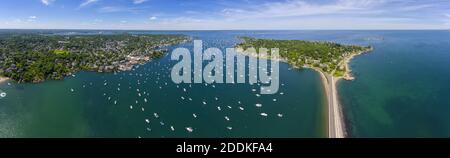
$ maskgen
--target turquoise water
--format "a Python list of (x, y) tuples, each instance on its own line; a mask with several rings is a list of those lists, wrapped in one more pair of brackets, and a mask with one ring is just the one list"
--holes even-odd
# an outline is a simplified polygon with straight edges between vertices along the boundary
[[(81, 72), (63, 81), (50, 81), (40, 84), (1, 84), (0, 89), (7, 92), (7, 97), (0, 100), (0, 137), (229, 137), (326, 137), (325, 98), (319, 75), (311, 70), (291, 70), (287, 64), (280, 64), (280, 76), (281, 84), (279, 94), (258, 97), (252, 90), (259, 87), (245, 84), (231, 85), (192, 85), (182, 84), (177, 88), (169, 77), (170, 69), (175, 63), (167, 56), (142, 66), (133, 71), (112, 74)], [(356, 77), (355, 81), (340, 81), (338, 85), (339, 96), (344, 109), (348, 131), (352, 137), (450, 137), (450, 69), (450, 31), (205, 31), (159, 32), (133, 31), (133, 34), (162, 33), (185, 34), (204, 41), (205, 47), (229, 47), (238, 42), (236, 36), (250, 36), (260, 38), (316, 40), (332, 41), (348, 44), (371, 45), (375, 48), (373, 52), (356, 57), (350, 64)], [(195, 130), (190, 134), (185, 127), (191, 127)], [(192, 43), (180, 45), (192, 49)], [(269, 117), (261, 117), (262, 112), (267, 113)], [(257, 102), (263, 104), (261, 108), (256, 107)], [(158, 113), (158, 118), (154, 118), (154, 113)], [(170, 126), (174, 127), (175, 131), (171, 130)], [(283, 117), (276, 116), (283, 113)], [(146, 104), (144, 98), (148, 100)]]
[(382, 31), (369, 33), (384, 37), (384, 41), (372, 42), (375, 48), (375, 52), (356, 58), (351, 64), (352, 68), (358, 79), (350, 82), (344, 81), (339, 84), (339, 89), (349, 123), (352, 136), (357, 137), (450, 137), (450, 91), (450, 31)]
[[(169, 60), (169, 55), (141, 66), (134, 71), (117, 73), (103, 73), (83, 72), (77, 73), (75, 77), (69, 77), (62, 81), (50, 81), (40, 84), (1, 84), (0, 88), (7, 93), (7, 97), (0, 100), (0, 137), (148, 137), (152, 138), (167, 137), (278, 137), (286, 138), (295, 137), (326, 137), (326, 126), (324, 112), (325, 101), (319, 74), (311, 70), (293, 70), (286, 64), (280, 64), (280, 90), (278, 94), (257, 96), (259, 89), (257, 85), (240, 84), (236, 85), (224, 84), (205, 85), (201, 84), (185, 84), (177, 85), (173, 83), (170, 77), (170, 69), (177, 62)], [(217, 47), (222, 49), (233, 46), (237, 41), (237, 35), (256, 35), (249, 32), (207, 32), (164, 32), (190, 35), (196, 39), (202, 39), (205, 47)], [(193, 43), (187, 43), (179, 46), (192, 49)], [(267, 113), (268, 117), (262, 117), (260, 113)], [(193, 131), (188, 133), (187, 127), (192, 127)], [(263, 104), (259, 109), (255, 104)], [(133, 32), (137, 33), (154, 33), (152, 32)]]

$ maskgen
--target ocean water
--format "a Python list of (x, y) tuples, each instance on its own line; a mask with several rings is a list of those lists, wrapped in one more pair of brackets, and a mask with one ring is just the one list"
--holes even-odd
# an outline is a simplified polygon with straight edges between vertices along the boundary
[[(278, 94), (258, 97), (251, 89), (259, 89), (257, 85), (240, 84), (236, 85), (224, 84), (207, 85), (201, 84), (187, 84), (175, 85), (170, 78), (170, 69), (176, 62), (170, 60), (169, 55), (141, 66), (133, 71), (114, 74), (109, 73), (81, 72), (63, 81), (50, 81), (40, 84), (0, 84), (0, 89), (7, 92), (7, 97), (0, 99), (0, 137), (148, 137), (152, 138), (167, 137), (280, 137), (284, 138), (299, 137), (326, 137), (326, 102), (319, 74), (309, 69), (295, 70), (286, 64), (280, 64), (280, 90)], [(338, 82), (339, 99), (343, 107), (348, 130), (351, 137), (450, 137), (450, 85), (450, 31), (167, 31), (163, 32), (127, 31), (134, 34), (185, 34), (204, 41), (204, 47), (217, 47), (221, 49), (232, 46), (239, 41), (238, 36), (250, 36), (259, 38), (333, 41), (346, 44), (369, 45), (374, 46), (375, 51), (355, 57), (350, 64), (356, 80)], [(51, 33), (65, 34), (77, 32), (76, 30), (70, 31), (58, 30)], [(192, 49), (192, 42), (175, 46)], [(92, 34), (99, 31), (82, 31), (81, 34)], [(185, 127), (192, 127), (193, 132), (188, 132)], [(263, 117), (259, 113), (267, 113), (269, 117)], [(116, 31), (103, 31), (103, 33), (116, 33)], [(255, 104), (263, 104), (260, 109)], [(276, 115), (282, 114), (283, 118)]]
[[(286, 64), (280, 64), (280, 89), (277, 94), (256, 96), (259, 91), (259, 85), (239, 84), (216, 84), (212, 85), (198, 84), (174, 84), (170, 77), (170, 70), (177, 61), (171, 61), (169, 55), (140, 66), (134, 71), (115, 73), (80, 72), (74, 77), (68, 77), (63, 81), (49, 81), (39, 84), (28, 84), (4, 83), (0, 85), (0, 89), (7, 92), (7, 97), (0, 99), (0, 137), (127, 137), (134, 138), (141, 137), (145, 138), (200, 137), (238, 138), (245, 137), (279, 137), (283, 138), (300, 137), (326, 137), (326, 123), (324, 94), (319, 75), (311, 70), (293, 70)], [(136, 34), (157, 33), (185, 34), (204, 41), (204, 48), (215, 47), (223, 50), (239, 42), (237, 36), (246, 35), (257, 36), (257, 33), (249, 32), (205, 31), (203, 32), (131, 32)], [(176, 46), (170, 48), (184, 47), (192, 50), (194, 44), (190, 42)], [(261, 113), (268, 113), (267, 117), (261, 116)], [(192, 132), (188, 132), (187, 128), (193, 128)], [(279, 34), (270, 34), (278, 38)], [(263, 104), (257, 108), (256, 104)]]
[(339, 85), (340, 98), (344, 107), (351, 133), (353, 137), (450, 137), (450, 94), (450, 31), (374, 31), (366, 34), (373, 34), (384, 38), (384, 40), (370, 43), (375, 47), (374, 52), (356, 58), (351, 64), (357, 79), (353, 81), (342, 81)]

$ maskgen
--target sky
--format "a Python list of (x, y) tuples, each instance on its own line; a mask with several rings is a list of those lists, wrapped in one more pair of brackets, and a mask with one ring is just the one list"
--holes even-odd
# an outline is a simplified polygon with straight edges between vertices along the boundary
[(450, 0), (1, 0), (0, 5), (0, 29), (112, 29), (135, 30), (260, 30), (307, 30), (374, 29), (450, 29)]

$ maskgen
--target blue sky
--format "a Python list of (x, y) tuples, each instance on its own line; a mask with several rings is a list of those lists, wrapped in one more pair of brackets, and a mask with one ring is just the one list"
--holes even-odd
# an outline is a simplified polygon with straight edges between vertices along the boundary
[(1, 0), (0, 5), (0, 28), (41, 29), (128, 29), (151, 30), (198, 30), (231, 29), (450, 29), (450, 0)]

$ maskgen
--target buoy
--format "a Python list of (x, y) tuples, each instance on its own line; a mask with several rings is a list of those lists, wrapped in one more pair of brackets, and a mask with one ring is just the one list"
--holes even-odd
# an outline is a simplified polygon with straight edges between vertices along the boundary
[(186, 129), (189, 133), (193, 132), (194, 129), (191, 127), (186, 127)]

